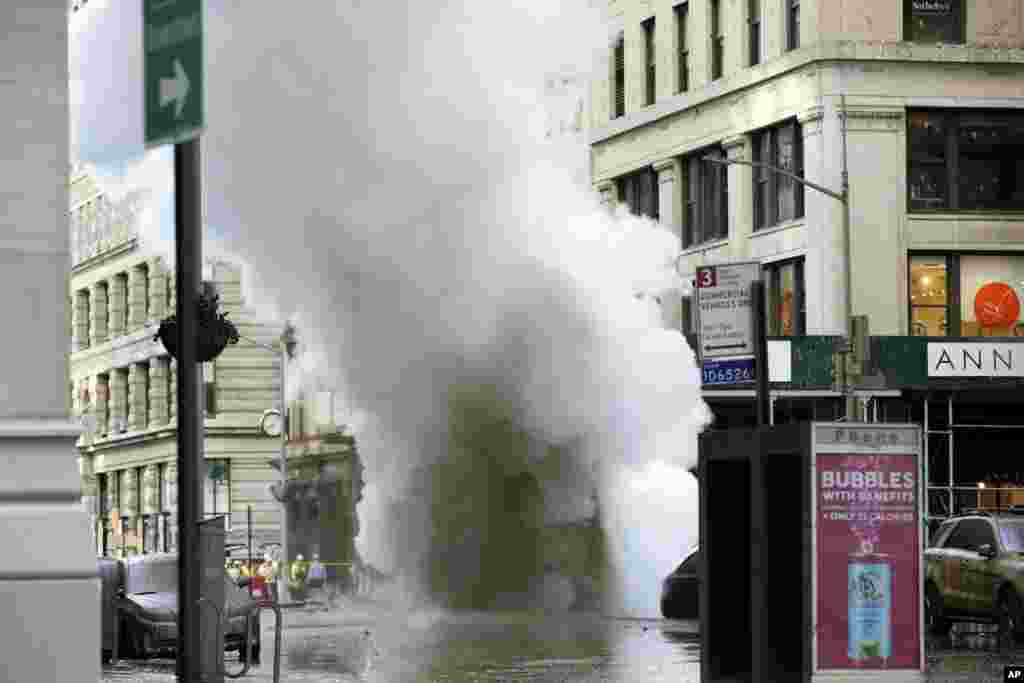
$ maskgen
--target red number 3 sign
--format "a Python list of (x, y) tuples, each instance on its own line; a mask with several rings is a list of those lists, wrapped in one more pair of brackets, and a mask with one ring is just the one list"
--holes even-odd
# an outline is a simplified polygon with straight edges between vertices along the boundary
[(707, 267), (705, 268), (698, 268), (697, 273), (697, 288), (704, 288), (715, 287), (717, 283), (717, 275), (715, 267)]

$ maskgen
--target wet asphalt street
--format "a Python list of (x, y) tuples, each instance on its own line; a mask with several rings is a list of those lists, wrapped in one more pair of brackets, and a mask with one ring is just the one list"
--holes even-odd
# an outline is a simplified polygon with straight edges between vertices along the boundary
[[(577, 614), (506, 614), (446, 613), (364, 601), (347, 604), (333, 612), (286, 610), (283, 635), (282, 680), (318, 682), (364, 681), (385, 683), (428, 682), (497, 682), (501, 681), (633, 683), (637, 681), (687, 683), (699, 681), (700, 632), (696, 622), (657, 620), (629, 620)], [(965, 633), (958, 628), (951, 638), (929, 639), (927, 644), (928, 680), (942, 683), (1003, 681), (1003, 666), (1024, 663), (1024, 647), (1000, 641), (994, 634), (981, 632)], [(120, 662), (104, 669), (103, 682), (138, 681), (142, 683), (175, 681), (173, 660), (155, 659), (143, 662)], [(265, 611), (262, 642), (263, 662), (240, 681), (272, 681), (273, 614)], [(239, 671), (240, 665), (233, 653), (227, 656), (229, 672)]]
[[(283, 639), (282, 681), (451, 682), (489, 682), (506, 681), (631, 683), (637, 681), (684, 683), (699, 681), (699, 635), (696, 623), (658, 620), (627, 620), (588, 615), (446, 613), (361, 602), (330, 612), (286, 611)], [(103, 681), (175, 681), (173, 660), (155, 659), (143, 662), (121, 662), (104, 668)], [(239, 680), (272, 681), (273, 614), (264, 612), (261, 665)], [(226, 655), (230, 673), (241, 669), (234, 654)]]

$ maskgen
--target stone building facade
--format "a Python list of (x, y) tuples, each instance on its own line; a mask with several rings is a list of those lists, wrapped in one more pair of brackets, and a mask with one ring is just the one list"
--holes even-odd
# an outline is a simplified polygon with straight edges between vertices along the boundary
[[(138, 207), (137, 197), (110, 200), (83, 169), (73, 169), (71, 183), (72, 268), (70, 281), (72, 344), (69, 394), (74, 412), (85, 430), (78, 443), (84, 494), (93, 517), (97, 553), (103, 555), (176, 549), (176, 363), (154, 337), (160, 321), (175, 310), (174, 274), (161, 259), (144, 253), (134, 228)], [(255, 344), (274, 345), (278, 331), (258, 320), (243, 304), (239, 269), (223, 262), (207, 261), (203, 279), (215, 283), (223, 305), (244, 338), (203, 368), (206, 435), (204, 445), (203, 507), (205, 515), (228, 515), (228, 545), (248, 544), (248, 514), (251, 506), (254, 544), (258, 547), (279, 541), (279, 513), (267, 487), (276, 476), (267, 461), (277, 453), (278, 441), (262, 435), (257, 426), (264, 410), (280, 405), (279, 355)]]
[[(611, 0), (608, 5), (614, 26), (607, 72), (592, 83), (588, 118), (593, 184), (608, 204), (626, 203), (632, 211), (654, 217), (680, 237), (679, 272), (691, 284), (698, 266), (733, 261), (759, 261), (768, 292), (769, 334), (781, 355), (769, 352), (774, 420), (851, 418), (914, 421), (925, 425), (930, 515), (944, 516), (976, 498), (976, 486), (1022, 479), (1014, 460), (1021, 423), (1014, 396), (1024, 376), (1017, 362), (1024, 334), (1024, 120), (1024, 2), (948, 0)], [(709, 385), (703, 389), (720, 425), (753, 422), (753, 390)], [(694, 332), (693, 290), (666, 302), (666, 315), (686, 332)], [(848, 178), (846, 203), (763, 167), (745, 164), (770, 164), (839, 194)], [(854, 346), (849, 362), (835, 359), (843, 336)], [(824, 359), (816, 380), (811, 361)]]

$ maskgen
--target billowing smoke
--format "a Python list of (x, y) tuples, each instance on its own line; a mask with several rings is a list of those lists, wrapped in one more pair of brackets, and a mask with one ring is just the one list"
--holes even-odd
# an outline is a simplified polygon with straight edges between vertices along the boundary
[[(444, 594), (444, 576), (462, 576), (467, 560), (485, 574), (498, 557), (523, 557), (522, 576), (545, 572), (532, 553), (538, 536), (507, 537), (505, 545), (488, 540), (515, 527), (502, 513), (530, 513), (532, 501), (558, 518), (586, 517), (599, 505), (629, 608), (651, 614), (658, 582), (696, 538), (693, 480), (682, 468), (695, 462), (696, 433), (707, 418), (692, 353), (678, 332), (665, 329), (649, 297), (674, 291), (678, 239), (650, 221), (605, 212), (587, 183), (587, 150), (580, 131), (582, 83), (606, 66), (609, 35), (602, 12), (587, 0), (533, 0), (524, 3), (347, 1), (282, 3), (206, 0), (206, 129), (203, 146), (208, 234), (246, 265), (250, 295), (295, 320), (306, 352), (306, 373), (344, 389), (366, 469), (359, 546), (368, 559), (391, 570), (410, 539), (433, 538), (417, 556), (423, 581)], [(107, 7), (97, 0), (72, 36), (71, 68), (76, 154), (96, 164), (141, 157), (140, 0), (120, 0)], [(564, 476), (546, 491), (536, 491), (527, 475), (551, 452), (588, 476)], [(167, 240), (166, 196), (148, 180), (155, 208), (147, 233)], [(519, 574), (483, 597), (469, 595), (466, 604), (496, 606), (495, 595), (518, 584)], [(419, 499), (422, 515), (392, 516), (391, 503)], [(589, 495), (592, 484), (603, 491), (598, 502)], [(413, 518), (425, 528), (394, 521)]]

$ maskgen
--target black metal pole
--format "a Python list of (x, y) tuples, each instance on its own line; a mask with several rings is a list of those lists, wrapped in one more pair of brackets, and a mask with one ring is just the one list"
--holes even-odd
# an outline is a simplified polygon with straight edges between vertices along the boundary
[(201, 399), (199, 390), (197, 338), (198, 334), (197, 303), (202, 271), (200, 159), (200, 144), (198, 139), (174, 145), (175, 201), (175, 224), (177, 355), (177, 390), (178, 524), (179, 537), (178, 550), (179, 616), (177, 677), (183, 683), (193, 683), (200, 679), (200, 614), (198, 601), (201, 595), (201, 548), (199, 534), (201, 507), (199, 468), (202, 451)]
[(768, 359), (766, 308), (764, 283), (756, 280), (751, 287), (751, 298), (755, 351), (756, 404), (757, 422), (758, 426), (767, 426), (770, 422), (770, 393)]

